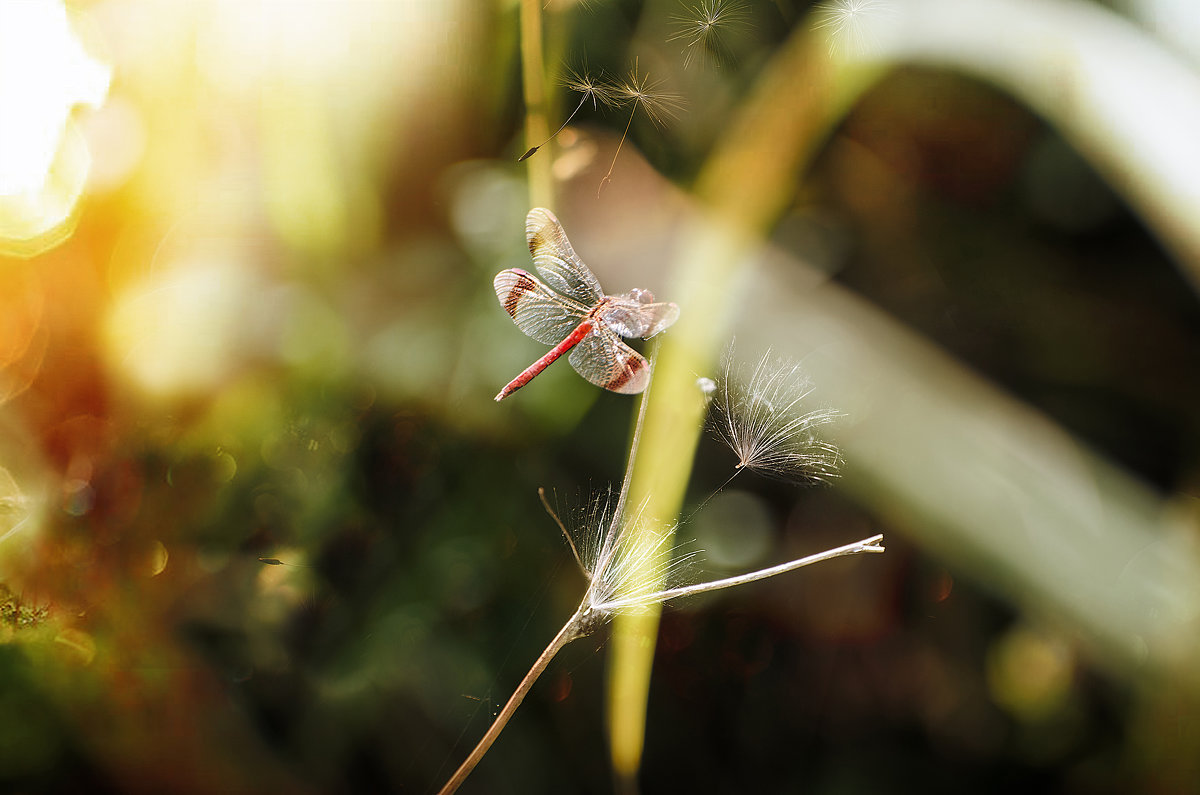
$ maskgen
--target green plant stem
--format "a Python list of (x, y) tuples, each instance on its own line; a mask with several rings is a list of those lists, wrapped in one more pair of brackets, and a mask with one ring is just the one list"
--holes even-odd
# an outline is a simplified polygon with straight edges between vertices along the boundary
[[(522, 83), (526, 109), (525, 120), (525, 131), (527, 147), (533, 147), (549, 138), (549, 128), (546, 99), (542, 20), (542, 0), (521, 0), (520, 15), (522, 69)], [(525, 161), (528, 172), (530, 207), (554, 207), (554, 190), (549, 157), (530, 157)]]
[[(674, 273), (673, 297), (684, 310), (678, 323), (664, 338), (655, 375), (655, 392), (649, 403), (642, 447), (634, 465), (629, 505), (645, 505), (641, 516), (663, 518), (679, 515), (706, 404), (695, 384), (696, 375), (707, 373), (725, 341), (731, 307), (736, 304), (738, 268), (752, 244), (770, 228), (794, 193), (798, 172), (854, 96), (868, 83), (863, 73), (832, 66), (823, 56), (823, 44), (799, 30), (772, 63), (702, 171), (695, 190), (709, 212), (703, 220), (687, 231)], [(608, 712), (612, 758), (616, 775), (628, 785), (640, 765), (649, 679), (660, 609), (653, 605), (640, 614), (619, 616), (614, 626)], [(647, 582), (647, 590), (656, 590), (660, 583)]]
[(440, 795), (449, 795), (457, 790), (491, 747), (534, 684), (558, 652), (568, 643), (582, 636), (588, 608), (586, 601), (567, 622), (538, 658), (523, 678), (514, 693), (498, 714), (490, 727), (468, 757), (439, 791)]

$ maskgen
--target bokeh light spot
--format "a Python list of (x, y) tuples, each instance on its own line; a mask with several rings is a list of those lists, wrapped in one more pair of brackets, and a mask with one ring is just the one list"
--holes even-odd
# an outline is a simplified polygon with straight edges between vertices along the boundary
[(238, 467), (236, 459), (229, 453), (225, 451), (219, 451), (215, 457), (215, 469), (214, 473), (216, 480), (223, 483), (227, 483), (233, 480), (237, 472)]
[(296, 284), (275, 289), (270, 299), (282, 310), (279, 325), (278, 356), (287, 363), (299, 368), (319, 369), (325, 376), (346, 364), (349, 344), (345, 323), (332, 308), (312, 291)]
[(29, 581), (40, 546), (44, 515), (50, 501), (44, 464), (34, 451), (35, 445), (23, 427), (0, 412), (0, 460), (4, 465), (0, 467), (0, 583), (19, 590)]
[(119, 298), (110, 315), (107, 330), (108, 351), (113, 364), (147, 392), (161, 396), (176, 396), (213, 390), (228, 376), (245, 352), (239, 337), (249, 310), (249, 298), (257, 287), (250, 271), (230, 264), (202, 261), (182, 265), (148, 279)]
[(4, 540), (17, 531), (29, 518), (30, 510), (29, 501), (13, 477), (7, 469), (0, 467), (0, 541)]
[(717, 495), (696, 517), (696, 543), (704, 551), (707, 561), (716, 566), (729, 569), (741, 568), (752, 565), (765, 557), (771, 545), (771, 524), (769, 515), (761, 499), (746, 492), (732, 491)]
[(1018, 717), (1028, 720), (1045, 719), (1062, 707), (1069, 695), (1072, 678), (1073, 656), (1065, 643), (1059, 638), (1024, 627), (1018, 627), (1011, 631), (995, 645), (989, 654), (987, 676), (992, 695), (996, 702)]
[(66, 235), (56, 231), (69, 219), (85, 183), (88, 166), (87, 148), (70, 120), (71, 109), (78, 104), (98, 106), (107, 94), (111, 70), (89, 57), (71, 28), (64, 3), (45, 0), (38, 2), (8, 2), (0, 4), (0, 117), (5, 121), (0, 126), (0, 252), (29, 257), (60, 241)]
[(122, 98), (114, 97), (80, 124), (90, 152), (94, 155), (88, 177), (88, 188), (91, 193), (112, 191), (122, 186), (143, 158), (147, 144), (147, 132), (141, 110), (131, 102)]
[(95, 497), (93, 488), (86, 480), (76, 479), (70, 479), (63, 485), (62, 506), (64, 511), (73, 516), (82, 516), (89, 512), (94, 504)]
[(81, 665), (89, 665), (94, 659), (96, 652), (96, 645), (94, 640), (88, 633), (72, 628), (63, 628), (55, 638), (55, 642), (65, 648), (73, 661)]
[(154, 540), (147, 555), (147, 568), (146, 572), (149, 577), (154, 577), (162, 573), (166, 568), (169, 558), (169, 554), (164, 544), (158, 540)]

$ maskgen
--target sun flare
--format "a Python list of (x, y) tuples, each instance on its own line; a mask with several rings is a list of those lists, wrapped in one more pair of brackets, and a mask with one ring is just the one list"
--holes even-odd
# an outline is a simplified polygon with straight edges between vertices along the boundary
[(73, 107), (79, 104), (97, 106), (106, 98), (111, 70), (87, 54), (72, 29), (64, 4), (56, 0), (0, 4), (0, 116), (5, 122), (0, 127), (0, 240), (27, 241), (52, 231), (68, 218), (83, 188), (87, 170), (86, 151), (69, 118)]

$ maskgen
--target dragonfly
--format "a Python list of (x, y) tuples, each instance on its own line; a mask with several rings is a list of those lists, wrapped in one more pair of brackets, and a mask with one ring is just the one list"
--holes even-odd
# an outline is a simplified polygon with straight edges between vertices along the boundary
[(494, 397), (499, 402), (525, 385), (566, 352), (571, 366), (586, 380), (605, 389), (622, 394), (638, 394), (646, 389), (650, 378), (649, 362), (620, 338), (650, 338), (672, 325), (679, 316), (679, 306), (670, 302), (656, 302), (650, 290), (634, 289), (622, 295), (605, 295), (596, 277), (575, 253), (559, 220), (546, 208), (534, 208), (526, 218), (526, 233), (529, 250), (540, 279), (523, 269), (511, 268), (499, 272), (493, 282), (498, 300), (524, 334), (554, 347), (510, 382)]

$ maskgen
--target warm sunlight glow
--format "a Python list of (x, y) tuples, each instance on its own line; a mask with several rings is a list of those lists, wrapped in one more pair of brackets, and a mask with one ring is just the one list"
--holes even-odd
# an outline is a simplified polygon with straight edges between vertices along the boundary
[(107, 323), (108, 352), (113, 364), (143, 390), (152, 395), (175, 396), (213, 389), (228, 377), (240, 358), (239, 319), (245, 317), (255, 285), (250, 270), (221, 260), (198, 259), (177, 264), (120, 295)]
[(110, 69), (89, 57), (71, 29), (63, 3), (49, 0), (0, 4), (0, 117), (5, 121), (0, 126), (0, 240), (26, 241), (51, 231), (67, 219), (81, 191), (86, 170), (86, 151), (81, 152), (82, 142), (69, 123), (71, 108), (78, 104), (99, 105), (107, 93)]

